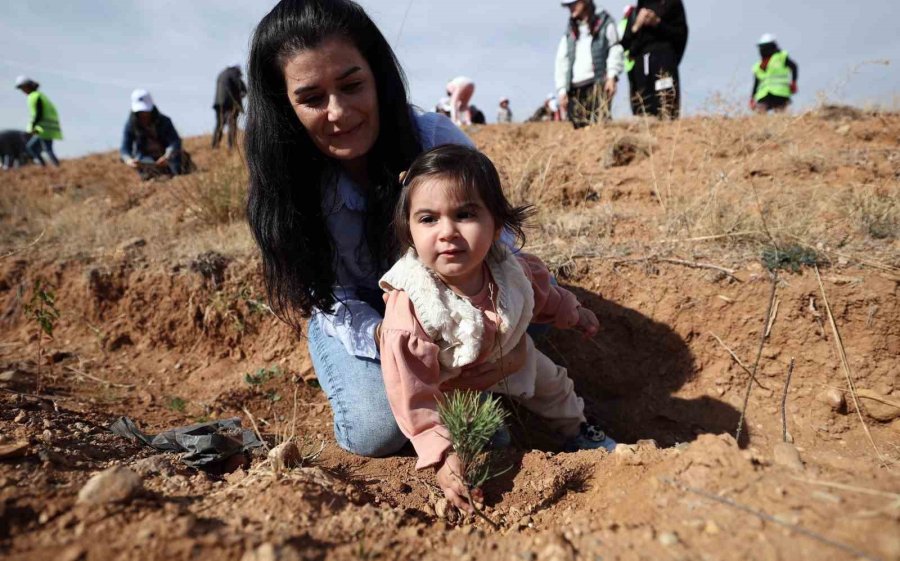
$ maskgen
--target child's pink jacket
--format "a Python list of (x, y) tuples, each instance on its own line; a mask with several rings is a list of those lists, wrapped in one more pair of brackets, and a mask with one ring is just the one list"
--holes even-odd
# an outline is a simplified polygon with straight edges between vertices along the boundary
[[(498, 324), (498, 314), (493, 303), (502, 301), (496, 293), (498, 284), (492, 281), (475, 297), (466, 299), (480, 314), (483, 326), (476, 360), (459, 368), (448, 368), (439, 358), (444, 342), (429, 336), (406, 291), (389, 288), (383, 279), (382, 284), (388, 295), (380, 342), (381, 363), (389, 402), (400, 429), (411, 441), (418, 455), (417, 469), (439, 464), (450, 445), (449, 434), (440, 422), (436, 407), (442, 395), (441, 385), (449, 379), (465, 376), (467, 367), (481, 364), (497, 350), (498, 326), (501, 334), (510, 328)], [(526, 282), (533, 292), (533, 310), (530, 323), (549, 323), (561, 328), (571, 328), (578, 323), (580, 305), (572, 293), (551, 283), (551, 276), (545, 265), (536, 257), (523, 254), (508, 257), (520, 266)], [(539, 354), (528, 340), (529, 355), (525, 369), (531, 368), (530, 383), (533, 388), (535, 373), (535, 354)], [(490, 390), (513, 394), (509, 389), (520, 372), (506, 378), (512, 383), (501, 388), (502, 382)], [(502, 349), (502, 354), (507, 354), (514, 344)], [(502, 274), (499, 269), (493, 269), (493, 277)], [(581, 410), (568, 413), (576, 416), (581, 414)], [(503, 312), (502, 317), (515, 317)]]

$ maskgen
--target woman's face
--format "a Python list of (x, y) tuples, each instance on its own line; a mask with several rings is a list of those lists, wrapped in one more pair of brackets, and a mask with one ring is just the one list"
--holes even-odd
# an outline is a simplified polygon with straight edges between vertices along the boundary
[(379, 133), (379, 120), (378, 103), (375, 79), (367, 61), (350, 41), (340, 37), (325, 39), (318, 47), (301, 51), (288, 60), (283, 69), (287, 95), (291, 106), (317, 148), (324, 154), (338, 160), (349, 161), (364, 157), (374, 145)]

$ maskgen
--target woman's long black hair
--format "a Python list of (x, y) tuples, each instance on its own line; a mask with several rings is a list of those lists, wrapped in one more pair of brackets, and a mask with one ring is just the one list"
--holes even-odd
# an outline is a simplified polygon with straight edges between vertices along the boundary
[(248, 221), (262, 255), (265, 283), (271, 306), (278, 316), (299, 331), (301, 318), (309, 315), (314, 308), (330, 310), (335, 302), (335, 249), (323, 217), (321, 200), (326, 183), (335, 180), (338, 165), (317, 149), (289, 104), (282, 67), (299, 52), (319, 46), (328, 38), (338, 36), (351, 41), (370, 65), (376, 84), (380, 127), (378, 136), (367, 157), (370, 184), (367, 190), (367, 244), (378, 267), (396, 251), (390, 225), (400, 188), (398, 177), (422, 149), (409, 107), (405, 76), (389, 44), (361, 7), (351, 0), (283, 0), (258, 24), (252, 40), (248, 72), (248, 105), (245, 145), (250, 181), (247, 209)]

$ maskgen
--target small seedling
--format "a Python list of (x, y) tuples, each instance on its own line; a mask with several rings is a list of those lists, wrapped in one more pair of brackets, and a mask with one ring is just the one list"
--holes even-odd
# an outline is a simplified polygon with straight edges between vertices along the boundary
[(31, 299), (24, 307), (24, 315), (35, 322), (38, 328), (37, 345), (37, 389), (39, 393), (42, 388), (41, 366), (43, 358), (43, 348), (42, 341), (45, 334), (52, 339), (56, 320), (60, 317), (60, 313), (55, 304), (56, 298), (52, 287), (44, 283), (42, 279), (38, 278), (34, 282)]
[(762, 257), (763, 264), (769, 271), (782, 270), (789, 270), (796, 273), (800, 271), (803, 266), (812, 266), (819, 263), (819, 258), (817, 253), (813, 250), (803, 246), (796, 245), (792, 245), (784, 248), (779, 248), (772, 246), (767, 247), (763, 250)]
[(186, 400), (176, 396), (168, 398), (166, 404), (168, 408), (174, 411), (182, 413), (185, 411), (187, 403)]
[(244, 376), (244, 382), (251, 386), (260, 386), (277, 376), (281, 376), (283, 371), (277, 366), (273, 366), (271, 367), (263, 367), (258, 369), (252, 373), (246, 373)]
[(495, 467), (492, 455), (486, 448), (491, 438), (502, 427), (507, 414), (500, 404), (500, 399), (496, 397), (482, 397), (477, 391), (455, 391), (447, 396), (438, 406), (438, 412), (442, 423), (450, 434), (452, 448), (459, 458), (463, 473), (457, 475), (467, 490), (467, 499), (477, 515), (484, 519), (495, 528), (499, 527), (479, 509), (471, 495), (471, 490), (481, 487), (484, 483), (508, 470), (507, 468), (498, 471)]

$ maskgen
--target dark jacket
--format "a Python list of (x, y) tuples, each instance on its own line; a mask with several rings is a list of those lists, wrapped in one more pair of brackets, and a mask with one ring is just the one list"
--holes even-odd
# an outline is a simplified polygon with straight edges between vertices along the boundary
[(130, 114), (124, 128), (120, 152), (123, 159), (128, 158), (140, 159), (145, 158), (156, 159), (160, 156), (149, 153), (148, 149), (154, 140), (163, 148), (167, 157), (177, 156), (181, 151), (181, 140), (170, 118), (160, 113), (158, 109), (154, 108), (152, 113), (153, 121), (147, 130), (139, 124), (134, 113)]
[[(630, 55), (633, 59), (637, 59), (644, 54), (656, 51), (667, 50), (674, 53), (677, 65), (681, 62), (685, 51), (688, 38), (688, 29), (684, 7), (681, 0), (638, 0), (637, 5), (629, 19), (621, 43), (626, 51), (630, 51)], [(643, 7), (652, 10), (660, 17), (661, 21), (656, 27), (646, 26), (642, 27), (637, 33), (632, 33), (632, 27), (637, 15)]]
[(247, 88), (242, 78), (242, 74), (240, 68), (233, 66), (225, 69), (219, 74), (217, 78), (215, 98), (214, 99), (213, 108), (220, 108), (224, 110), (229, 110), (236, 107), (240, 112), (242, 109), (242, 99), (246, 94)]

